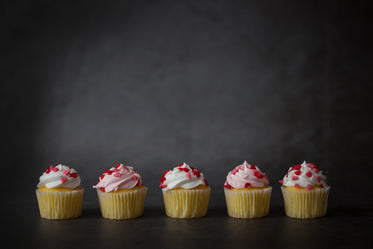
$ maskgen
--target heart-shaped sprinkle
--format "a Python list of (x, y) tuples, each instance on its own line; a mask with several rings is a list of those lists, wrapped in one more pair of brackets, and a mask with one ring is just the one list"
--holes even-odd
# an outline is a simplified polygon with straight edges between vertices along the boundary
[(245, 188), (246, 188), (252, 185), (249, 183), (245, 183)]
[(293, 168), (296, 170), (300, 170), (301, 169), (301, 165), (293, 165)]
[(60, 178), (60, 179), (62, 183), (65, 183), (67, 180), (67, 178), (63, 177)]
[(312, 186), (308, 184), (307, 185), (306, 187), (308, 191), (313, 190), (313, 186)]
[(320, 183), (321, 181), (321, 177), (319, 176), (315, 176), (316, 181)]
[(136, 176), (134, 174), (132, 177), (133, 180), (138, 180)]
[(232, 189), (232, 186), (229, 184), (228, 184), (227, 180), (224, 185), (224, 187), (228, 189)]
[(283, 180), (279, 180), (278, 182), (282, 184), (283, 184)]
[(312, 173), (313, 172), (309, 171), (305, 174), (307, 177), (312, 177)]
[(74, 178), (77, 178), (78, 174), (77, 176), (77, 173), (73, 172), (75, 173), (71, 173), (70, 176)]
[(69, 170), (64, 170), (63, 173), (65, 175), (69, 175), (71, 171)]
[(58, 171), (58, 168), (55, 167), (51, 165), (50, 168), (51, 171), (56, 172)]
[(294, 181), (298, 180), (299, 178), (297, 176), (293, 176), (292, 179)]
[(253, 163), (250, 167), (250, 169), (251, 169), (255, 170), (256, 168), (254, 164)]
[(186, 174), (186, 178), (191, 179), (191, 175), (192, 174), (188, 173)]
[(297, 184), (295, 184), (294, 187), (298, 189), (301, 187)]
[(312, 171), (316, 173), (319, 173), (319, 169), (315, 168), (312, 168)]
[(104, 187), (100, 187), (99, 189), (103, 192), (106, 192)]
[(160, 183), (160, 187), (163, 188), (167, 187), (167, 185), (161, 184)]
[(298, 170), (294, 172), (296, 175), (300, 175), (302, 173), (300, 172), (302, 171)]

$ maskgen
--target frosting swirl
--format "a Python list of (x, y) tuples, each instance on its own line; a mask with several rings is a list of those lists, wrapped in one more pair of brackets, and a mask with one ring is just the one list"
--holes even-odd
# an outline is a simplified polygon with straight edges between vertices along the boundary
[(51, 165), (44, 173), (40, 176), (38, 185), (36, 186), (39, 188), (43, 187), (50, 188), (76, 188), (80, 186), (81, 180), (80, 176), (78, 175), (76, 170), (67, 166), (60, 164), (55, 167)]
[(312, 190), (314, 186), (319, 186), (323, 188), (328, 186), (326, 182), (326, 176), (323, 175), (322, 171), (317, 168), (313, 163), (308, 163), (307, 164), (305, 160), (301, 165), (295, 165), (289, 168), (288, 173), (284, 176), (283, 181), (278, 181), (284, 185), (282, 186), (288, 186), (288, 187), (292, 186), (296, 188), (301, 188), (299, 187), (307, 188), (307, 190)]
[(160, 186), (164, 192), (169, 189), (181, 188), (190, 189), (203, 185), (208, 186), (208, 182), (204, 177), (203, 173), (197, 169), (194, 168), (185, 163), (181, 163), (176, 167), (172, 170), (165, 171), (160, 181)]
[(132, 167), (121, 164), (117, 164), (116, 167), (113, 167), (105, 171), (99, 178), (99, 182), (92, 187), (95, 188), (99, 188), (101, 191), (106, 192), (116, 191), (119, 189), (131, 189), (137, 186), (142, 186), (143, 184), (141, 177)]
[(245, 161), (244, 163), (238, 166), (228, 173), (224, 186), (225, 187), (229, 189), (233, 188), (240, 189), (252, 187), (264, 187), (268, 185), (269, 183), (267, 176), (259, 170), (260, 169), (253, 164), (249, 164)]

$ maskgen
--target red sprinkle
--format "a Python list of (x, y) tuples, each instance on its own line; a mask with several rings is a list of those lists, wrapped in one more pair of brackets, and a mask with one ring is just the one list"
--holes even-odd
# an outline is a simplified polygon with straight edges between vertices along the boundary
[(251, 169), (255, 170), (256, 168), (254, 164), (253, 163), (250, 167), (250, 169)]
[(261, 178), (261, 174), (258, 170), (254, 170), (253, 172), (254, 176), (258, 178), (258, 179)]
[(115, 172), (114, 175), (116, 177), (120, 177), (122, 175), (118, 172)]
[(60, 179), (62, 183), (65, 183), (67, 180), (67, 178), (63, 177), (60, 178)]
[(312, 168), (312, 171), (316, 172), (314, 173), (319, 173), (319, 169), (315, 168)]
[(191, 179), (191, 175), (192, 174), (188, 173), (186, 174), (186, 178)]
[(58, 168), (55, 167), (51, 165), (50, 168), (51, 171), (56, 172), (58, 171)]
[(224, 187), (229, 188), (227, 189), (232, 189), (232, 186), (227, 183), (229, 182), (225, 182)]
[(210, 186), (209, 185), (206, 179), (204, 179), (204, 182), (206, 186)]
[(177, 168), (181, 171), (188, 172), (191, 171), (187, 168)]
[(77, 176), (77, 173), (71, 173), (70, 176), (74, 178), (77, 178), (78, 174)]
[(252, 185), (249, 183), (245, 183), (245, 188), (246, 188)]
[(232, 171), (233, 176), (234, 175), (239, 171), (239, 167), (234, 168)]
[(69, 170), (64, 170), (63, 173), (65, 175), (69, 175), (71, 171)]
[(161, 184), (160, 183), (160, 187), (163, 188), (167, 187), (167, 185)]
[(164, 175), (165, 175), (172, 170), (166, 170), (165, 172), (164, 170)]
[(312, 190), (314, 188), (310, 185), (308, 183), (306, 187), (308, 191)]
[(298, 189), (301, 187), (297, 184), (295, 184), (294, 187)]
[(48, 174), (50, 173), (50, 168), (49, 168), (43, 173)]
[(117, 164), (115, 168), (118, 169), (121, 165), (122, 164)]
[(294, 181), (298, 180), (299, 178), (297, 176), (293, 176), (292, 179)]
[(197, 178), (199, 178), (201, 173), (199, 170), (195, 169), (193, 169), (192, 172)]
[(106, 192), (104, 187), (100, 187), (99, 189), (103, 192)]
[(307, 163), (307, 166), (311, 168), (316, 168), (316, 165), (312, 163)]
[(315, 176), (315, 178), (320, 184), (321, 180), (321, 177), (319, 176)]
[(305, 174), (307, 177), (312, 177), (312, 173), (313, 172), (309, 171)]
[(134, 174), (132, 177), (133, 180), (138, 180), (138, 179)]
[(181, 167), (183, 164), (184, 163), (181, 163), (177, 166)]
[(301, 165), (293, 165), (293, 168), (296, 170), (300, 170), (301, 169)]
[(298, 170), (294, 172), (296, 175), (300, 175), (302, 173), (300, 172), (302, 171)]
[(324, 189), (324, 185), (320, 185), (320, 187)]
[(161, 186), (163, 184), (166, 179), (164, 175), (163, 175), (160, 180)]
[(283, 180), (279, 180), (278, 182), (282, 184), (283, 184)]

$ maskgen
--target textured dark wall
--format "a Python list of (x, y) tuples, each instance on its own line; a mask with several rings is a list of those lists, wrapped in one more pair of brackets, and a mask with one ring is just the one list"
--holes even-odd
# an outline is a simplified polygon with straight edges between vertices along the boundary
[(150, 187), (146, 206), (162, 206), (161, 192), (158, 186), (162, 172), (184, 161), (204, 172), (213, 189), (211, 207), (225, 206), (222, 186), (227, 172), (245, 160), (259, 166), (268, 176), (273, 187), (272, 205), (280, 206), (282, 201), (278, 180), (282, 178), (289, 166), (306, 160), (317, 164), (325, 173), (332, 188), (329, 206), (352, 205), (373, 205), (371, 195), (372, 185), (361, 184), (370, 181), (373, 171), (369, 156), (372, 150), (372, 45), (371, 29), (372, 19), (369, 15), (369, 1), (343, 5), (342, 1), (328, 2), (272, 1), (268, 2), (230, 1), (139, 1), (66, 2), (34, 1), (24, 2), (11, 1), (3, 3), (1, 64), (3, 89), (1, 95), (4, 158), (4, 173), (17, 173), (17, 179), (7, 178), (20, 194), (14, 202), (22, 201), (36, 207), (34, 192), (40, 174), (51, 164), (63, 163), (77, 169), (82, 178), (82, 185), (86, 188), (85, 207), (98, 207), (95, 191), (91, 188), (102, 172), (120, 162), (133, 166), (140, 172), (146, 185)]

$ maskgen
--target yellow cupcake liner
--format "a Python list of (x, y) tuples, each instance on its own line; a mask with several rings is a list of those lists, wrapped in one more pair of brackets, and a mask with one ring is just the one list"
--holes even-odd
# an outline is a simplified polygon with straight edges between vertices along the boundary
[(144, 205), (146, 195), (148, 188), (144, 186), (133, 190), (125, 191), (103, 192), (99, 189), (97, 189), (98, 198), (100, 207), (101, 213), (104, 218), (111, 219), (130, 219), (139, 217), (143, 215)]
[(167, 190), (163, 191), (163, 195), (166, 215), (173, 218), (193, 218), (202, 217), (206, 215), (207, 213), (211, 188), (207, 187), (208, 188), (196, 189), (181, 189)]
[(259, 189), (239, 189), (232, 190), (224, 188), (225, 195), (228, 214), (229, 216), (237, 218), (256, 218), (265, 216), (269, 215), (271, 193), (272, 191), (272, 187), (267, 187)]
[(83, 201), (84, 189), (73, 190), (69, 191), (57, 191), (59, 190), (51, 191), (52, 190), (45, 191), (37, 189), (36, 194), (41, 218), (52, 219), (70, 219), (79, 217), (82, 213), (82, 205)]
[(283, 186), (281, 188), (283, 195), (284, 200), (285, 212), (288, 217), (297, 218), (303, 218), (303, 219), (320, 217), (325, 216), (327, 210), (327, 206), (328, 196), (330, 191), (330, 187), (310, 190), (290, 190)]

